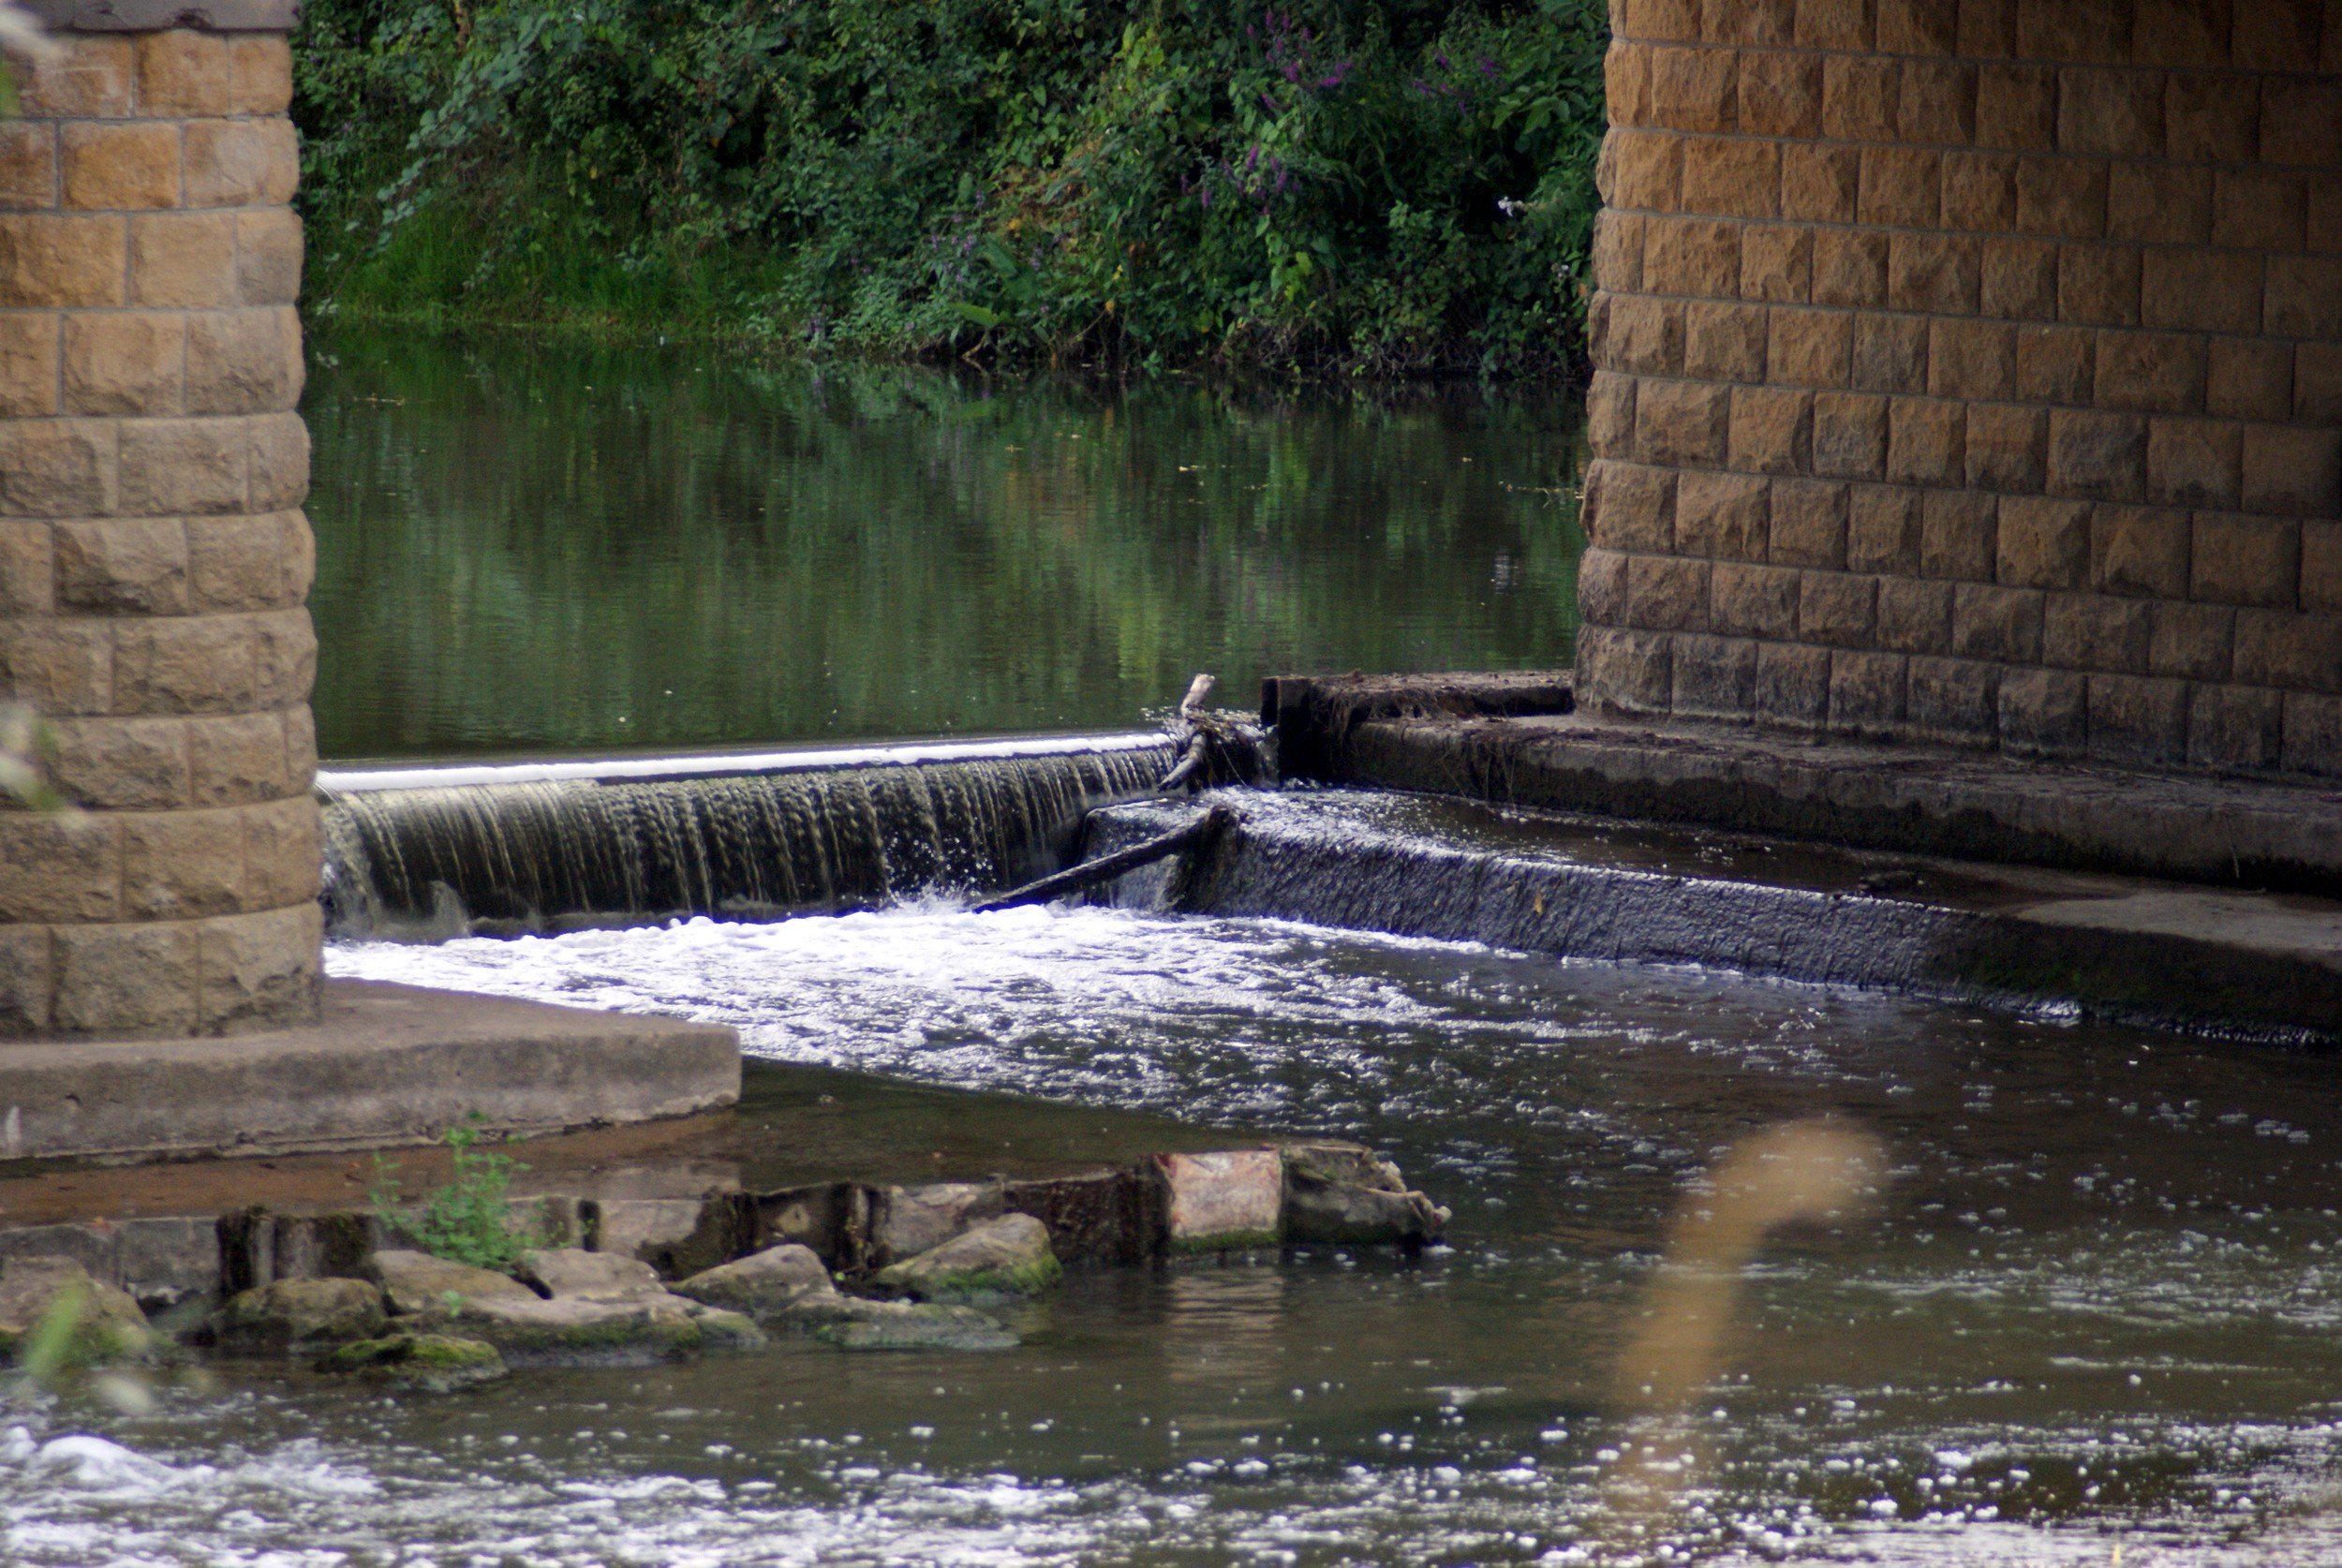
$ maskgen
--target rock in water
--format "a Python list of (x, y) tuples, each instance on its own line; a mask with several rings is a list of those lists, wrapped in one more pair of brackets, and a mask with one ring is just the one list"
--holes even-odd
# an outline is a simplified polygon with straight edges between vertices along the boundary
[(872, 1280), (882, 1291), (926, 1300), (971, 1300), (1035, 1294), (1056, 1283), (1062, 1270), (1050, 1249), (1047, 1228), (1029, 1214), (1009, 1214), (979, 1225), (909, 1260), (880, 1270)]
[(1174, 1253), (1216, 1251), (1275, 1245), (1280, 1240), (1283, 1189), (1282, 1156), (1275, 1147), (1203, 1153), (1155, 1155), (1151, 1159), (1168, 1193), (1167, 1240)]
[(465, 1300), (451, 1323), (462, 1335), (487, 1340), (511, 1359), (545, 1363), (620, 1363), (673, 1359), (689, 1355), (703, 1348), (703, 1332), (687, 1301), (670, 1294), (612, 1302), (572, 1298), (548, 1301), (525, 1292), (521, 1297), (493, 1296)]
[(711, 1307), (745, 1313), (761, 1321), (780, 1316), (808, 1302), (837, 1296), (835, 1285), (819, 1257), (805, 1246), (786, 1244), (763, 1250), (738, 1261), (704, 1271), (677, 1283), (674, 1293)]
[(298, 1279), (278, 1280), (239, 1294), (223, 1306), (220, 1322), (220, 1339), (233, 1349), (274, 1352), (300, 1351), (335, 1342), (370, 1339), (381, 1334), (385, 1325), (383, 1294), (372, 1282), (348, 1279)]
[(361, 1267), (361, 1273), (379, 1285), (393, 1315), (448, 1315), (465, 1303), (490, 1300), (541, 1300), (534, 1291), (509, 1276), (444, 1260), (423, 1252), (402, 1250), (376, 1250)]
[(699, 1328), (703, 1349), (714, 1353), (752, 1351), (765, 1348), (771, 1342), (753, 1319), (742, 1313), (687, 1300), (684, 1309)]
[(1395, 1245), (1413, 1250), (1439, 1237), (1450, 1215), (1419, 1191), (1407, 1191), (1395, 1165), (1352, 1145), (1296, 1146), (1285, 1150), (1282, 1225), (1287, 1240), (1346, 1245)]
[(875, 1263), (885, 1265), (905, 1261), (945, 1242), (980, 1221), (997, 1217), (1001, 1212), (1001, 1189), (997, 1183), (941, 1183), (912, 1187), (889, 1187), (877, 1191), (869, 1227)]
[(494, 1346), (479, 1340), (434, 1334), (415, 1335), (401, 1334), (340, 1345), (318, 1359), (315, 1368), (321, 1372), (354, 1376), (393, 1388), (442, 1394), (498, 1380), (507, 1375), (507, 1366)]
[(665, 1295), (666, 1290), (653, 1267), (634, 1258), (574, 1249), (550, 1249), (530, 1251), (523, 1257), (518, 1271), (519, 1278), (553, 1299), (621, 1300)]
[(92, 1279), (81, 1263), (62, 1257), (31, 1256), (9, 1259), (0, 1269), (0, 1351), (12, 1360), (22, 1359), (28, 1341), (49, 1324), (52, 1314), (71, 1310), (76, 1318), (65, 1348), (68, 1359), (83, 1364), (141, 1358), (155, 1349), (155, 1338), (139, 1305), (127, 1293)]
[(866, 1300), (842, 1295), (821, 1309), (828, 1318), (813, 1330), (818, 1339), (839, 1349), (851, 1351), (954, 1350), (985, 1351), (1015, 1348), (1022, 1342), (1018, 1336), (989, 1317), (971, 1308)]

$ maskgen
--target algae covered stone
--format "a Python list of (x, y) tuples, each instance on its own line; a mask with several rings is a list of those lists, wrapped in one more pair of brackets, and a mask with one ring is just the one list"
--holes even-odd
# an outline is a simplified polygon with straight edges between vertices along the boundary
[(620, 1300), (665, 1294), (665, 1288), (653, 1267), (632, 1257), (566, 1248), (536, 1250), (525, 1254), (516, 1271), (520, 1279), (552, 1299)]
[(381, 1334), (386, 1324), (382, 1293), (373, 1283), (354, 1279), (285, 1279), (238, 1294), (223, 1306), (220, 1321), (221, 1342), (236, 1350), (285, 1351), (340, 1341), (367, 1339)]
[(421, 1251), (388, 1249), (374, 1252), (362, 1266), (361, 1273), (379, 1286), (392, 1312), (398, 1315), (445, 1315), (460, 1309), (461, 1304), (489, 1300), (541, 1300), (535, 1292), (510, 1276), (441, 1259)]
[(979, 1225), (912, 1258), (880, 1270), (872, 1280), (881, 1291), (925, 1300), (968, 1300), (1036, 1294), (1056, 1283), (1062, 1270), (1050, 1247), (1046, 1227), (1029, 1214), (1009, 1214)]
[(400, 1334), (340, 1345), (319, 1358), (314, 1365), (320, 1372), (353, 1376), (393, 1388), (442, 1393), (496, 1381), (507, 1375), (507, 1365), (495, 1347), (481, 1340), (436, 1334)]
[(526, 1293), (520, 1298), (501, 1296), (467, 1299), (453, 1315), (452, 1326), (464, 1336), (481, 1339), (497, 1347), (509, 1358), (542, 1362), (606, 1363), (677, 1359), (700, 1351), (704, 1335), (687, 1302), (672, 1295), (620, 1301), (577, 1299), (547, 1300)]
[(989, 1351), (1015, 1348), (1021, 1338), (996, 1321), (972, 1308), (867, 1300), (841, 1295), (822, 1309), (826, 1317), (812, 1330), (819, 1340), (845, 1351)]
[(0, 1268), (0, 1350), (8, 1359), (22, 1362), (28, 1351), (55, 1336), (52, 1347), (64, 1359), (82, 1364), (137, 1359), (152, 1354), (156, 1339), (135, 1299), (122, 1290), (92, 1279), (82, 1263), (63, 1257), (29, 1256), (9, 1259)]
[(805, 1304), (837, 1295), (829, 1272), (812, 1250), (794, 1243), (765, 1249), (741, 1260), (695, 1274), (675, 1285), (674, 1293), (709, 1306), (745, 1313), (761, 1320), (782, 1315)]
[(712, 1353), (734, 1353), (764, 1349), (770, 1342), (763, 1331), (751, 1317), (739, 1312), (689, 1301), (684, 1309), (699, 1328), (703, 1350)]
[(1284, 1152), (1283, 1225), (1287, 1240), (1350, 1245), (1395, 1244), (1413, 1250), (1441, 1236), (1450, 1214), (1420, 1192), (1408, 1190), (1396, 1165), (1356, 1145), (1316, 1144), (1289, 1146)]

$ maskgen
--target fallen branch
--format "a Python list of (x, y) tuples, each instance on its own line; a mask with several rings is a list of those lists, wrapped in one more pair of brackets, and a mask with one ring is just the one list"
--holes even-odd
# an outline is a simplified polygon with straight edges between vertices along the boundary
[(1189, 850), (1207, 847), (1238, 820), (1236, 812), (1224, 804), (1216, 804), (1199, 819), (1177, 829), (1076, 865), (972, 906), (972, 912), (992, 912), (1018, 906), (1045, 901), (1107, 881), (1125, 873)]

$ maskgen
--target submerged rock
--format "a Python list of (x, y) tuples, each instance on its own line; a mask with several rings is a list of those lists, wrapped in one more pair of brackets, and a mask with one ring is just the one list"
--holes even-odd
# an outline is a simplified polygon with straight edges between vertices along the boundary
[(141, 1358), (152, 1353), (156, 1342), (141, 1308), (126, 1292), (92, 1279), (81, 1262), (54, 1255), (9, 1258), (0, 1268), (0, 1353), (11, 1360), (21, 1360), (30, 1340), (49, 1323), (52, 1314), (71, 1309), (76, 1319), (63, 1351), (68, 1359), (83, 1364)]
[(739, 1261), (705, 1270), (677, 1283), (674, 1293), (711, 1307), (745, 1313), (759, 1320), (778, 1317), (808, 1303), (837, 1296), (833, 1280), (818, 1256), (808, 1247), (787, 1244), (760, 1251)]
[(1011, 1214), (985, 1222), (905, 1262), (879, 1270), (872, 1281), (882, 1291), (926, 1300), (971, 1300), (1035, 1294), (1056, 1283), (1062, 1270), (1051, 1250), (1047, 1228), (1030, 1215)]
[(1290, 1145), (1284, 1151), (1283, 1228), (1287, 1240), (1346, 1245), (1393, 1245), (1414, 1250), (1440, 1236), (1451, 1214), (1420, 1192), (1408, 1190), (1396, 1165), (1371, 1151), (1349, 1144)]
[(687, 1300), (683, 1309), (699, 1327), (703, 1350), (713, 1353), (744, 1352), (763, 1349), (771, 1342), (753, 1318), (739, 1312)]
[(1020, 1337), (993, 1319), (971, 1308), (869, 1300), (841, 1295), (814, 1309), (825, 1314), (813, 1332), (818, 1339), (845, 1351), (944, 1350), (985, 1351), (1015, 1348), (1022, 1342)]
[(634, 1258), (574, 1249), (549, 1249), (531, 1251), (524, 1256), (517, 1271), (520, 1280), (534, 1286), (551, 1299), (623, 1300), (666, 1294), (666, 1289), (653, 1267)]
[(223, 1306), (220, 1320), (220, 1339), (229, 1347), (249, 1351), (297, 1352), (322, 1344), (372, 1339), (381, 1334), (386, 1324), (383, 1294), (373, 1283), (354, 1279), (286, 1279), (237, 1294)]
[(973, 1225), (1001, 1214), (1001, 1189), (997, 1183), (940, 1183), (912, 1187), (886, 1187), (874, 1193), (869, 1225), (873, 1263), (890, 1265), (914, 1257), (952, 1239)]
[(448, 1261), (416, 1250), (384, 1250), (374, 1252), (360, 1267), (365, 1278), (378, 1283), (393, 1315), (449, 1315), (469, 1303), (493, 1300), (541, 1300), (534, 1291), (507, 1275)]
[(336, 1346), (313, 1363), (319, 1372), (354, 1376), (395, 1389), (442, 1393), (503, 1379), (509, 1369), (496, 1347), (480, 1340), (436, 1334), (399, 1334)]
[(463, 1335), (486, 1340), (510, 1357), (541, 1362), (665, 1360), (688, 1356), (703, 1348), (703, 1331), (688, 1302), (670, 1294), (612, 1302), (575, 1298), (546, 1300), (526, 1292), (518, 1298), (497, 1295), (465, 1300), (451, 1321)]
[(1274, 1245), (1280, 1240), (1283, 1198), (1283, 1160), (1278, 1148), (1267, 1147), (1206, 1153), (1156, 1155), (1151, 1159), (1167, 1191), (1167, 1243), (1173, 1252), (1214, 1251)]

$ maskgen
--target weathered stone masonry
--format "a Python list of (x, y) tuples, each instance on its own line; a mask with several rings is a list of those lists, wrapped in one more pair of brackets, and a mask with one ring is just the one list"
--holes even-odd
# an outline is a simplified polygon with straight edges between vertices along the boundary
[(1615, 0), (1596, 279), (1580, 693), (1615, 708), (2169, 765), (2342, 774), (2342, 0)]
[(287, 40), (291, 5), (230, 0), (191, 10), (132, 0), (85, 5), (49, 0), (36, 8), (62, 26), (60, 56), (22, 73), (23, 117), (0, 123), (0, 689), (52, 719), (61, 742), (54, 777), (83, 810), (69, 819), (0, 807), (0, 1034), (179, 1034), (213, 1032), (313, 1017), (319, 990), (318, 834), (309, 694), (316, 649), (304, 601), (310, 575), (306, 433), (294, 407), (304, 377), (295, 302), (302, 259)]

